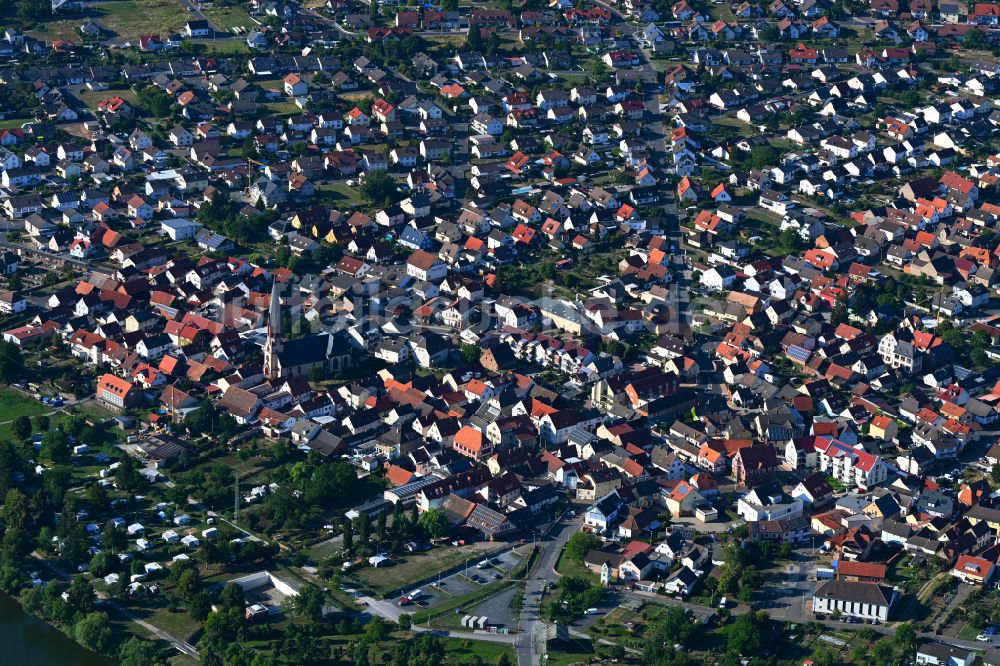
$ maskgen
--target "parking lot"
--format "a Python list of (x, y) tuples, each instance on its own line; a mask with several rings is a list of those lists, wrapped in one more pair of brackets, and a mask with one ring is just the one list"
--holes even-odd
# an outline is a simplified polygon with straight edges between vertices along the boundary
[(467, 567), (434, 581), (419, 586), (420, 595), (408, 603), (404, 601), (414, 590), (410, 590), (390, 600), (397, 606), (403, 601), (403, 607), (411, 613), (419, 609), (431, 609), (452, 599), (475, 592), (484, 585), (506, 578), (521, 562), (521, 555), (514, 551), (506, 551), (490, 558), (489, 563), (482, 566), (484, 559), (472, 559), (468, 561)]

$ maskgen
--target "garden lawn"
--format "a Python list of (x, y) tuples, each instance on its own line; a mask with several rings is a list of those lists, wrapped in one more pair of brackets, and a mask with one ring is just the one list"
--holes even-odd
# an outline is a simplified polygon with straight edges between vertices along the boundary
[(582, 563), (577, 563), (568, 556), (564, 550), (561, 554), (556, 566), (556, 570), (563, 576), (574, 576), (584, 578), (593, 583), (598, 583), (600, 576), (587, 572)]
[(19, 128), (24, 124), (29, 122), (33, 122), (33, 118), (10, 118), (12, 119), (0, 120), (0, 129), (4, 129)]

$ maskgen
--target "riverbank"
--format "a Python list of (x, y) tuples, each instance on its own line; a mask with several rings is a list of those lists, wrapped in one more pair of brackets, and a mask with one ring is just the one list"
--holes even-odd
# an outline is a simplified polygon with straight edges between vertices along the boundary
[(108, 658), (87, 650), (54, 627), (24, 611), (16, 600), (4, 594), (0, 594), (0, 643), (3, 647), (3, 662), (11, 664), (30, 664), (34, 666), (113, 666), (116, 662)]

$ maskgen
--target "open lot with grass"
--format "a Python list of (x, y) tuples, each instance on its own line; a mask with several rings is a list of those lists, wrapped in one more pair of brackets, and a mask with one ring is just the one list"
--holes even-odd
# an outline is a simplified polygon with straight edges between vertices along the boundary
[(114, 413), (102, 407), (94, 401), (90, 401), (82, 404), (78, 404), (73, 407), (73, 412), (78, 413), (95, 422), (102, 422), (116, 416)]
[(203, 14), (221, 31), (230, 32), (233, 28), (238, 27), (252, 29), (259, 24), (252, 19), (248, 13), (241, 8), (237, 7), (219, 7), (217, 8), (208, 8), (203, 10)]
[(229, 55), (249, 53), (250, 49), (244, 39), (227, 39), (223, 40), (207, 39), (198, 39), (196, 40), (187, 40), (192, 44), (198, 45), (207, 53), (218, 55)]
[(59, 20), (51, 20), (39, 25), (36, 29), (25, 31), (30, 36), (51, 41), (56, 40), (61, 40), (79, 42), (83, 39), (77, 29), (81, 23), (81, 19), (71, 20), (61, 19)]
[(280, 116), (289, 116), (302, 113), (303, 109), (296, 105), (294, 102), (288, 101), (284, 102), (274, 102), (266, 103), (261, 106), (267, 109), (272, 114)]
[(316, 186), (316, 192), (325, 199), (327, 199), (333, 204), (343, 206), (361, 207), (365, 205), (365, 201), (360, 195), (356, 188), (348, 186), (342, 183), (324, 183)]
[(116, 0), (118, 1), (97, 3), (92, 6), (98, 12), (102, 24), (108, 29), (113, 31), (123, 38), (135, 39), (144, 34), (159, 34), (165, 37), (167, 33), (179, 31), (191, 17), (181, 6), (179, 0)]
[(443, 546), (425, 552), (406, 555), (392, 565), (375, 568), (370, 567), (358, 570), (354, 575), (358, 582), (377, 593), (384, 595), (430, 578), (441, 572), (463, 564), (469, 559), (472, 566), (484, 551), (495, 549), (496, 544), (478, 543), (462, 547)]
[(52, 408), (13, 389), (5, 387), (0, 387), (0, 422), (10, 421), (20, 416), (35, 416), (51, 410)]
[(477, 656), (485, 663), (494, 663), (504, 653), (512, 663), (517, 661), (513, 647), (498, 643), (454, 638), (442, 638), (450, 662), (460, 663), (466, 659)]
[(155, 610), (149, 617), (145, 618), (149, 623), (169, 633), (179, 639), (187, 641), (202, 627), (186, 610), (173, 611), (164, 606)]
[(96, 21), (122, 39), (133, 40), (144, 34), (155, 34), (163, 37), (172, 32), (178, 32), (190, 18), (190, 13), (184, 10), (179, 0), (115, 0), (90, 4), (83, 15), (72, 19), (48, 21), (29, 34), (50, 39), (63, 39), (79, 42), (83, 40), (76, 28), (88, 19)]
[(89, 108), (96, 111), (100, 102), (111, 98), (117, 96), (132, 105), (136, 104), (137, 98), (136, 94), (130, 89), (124, 89), (120, 90), (111, 90), (99, 91), (81, 90), (74, 95)]

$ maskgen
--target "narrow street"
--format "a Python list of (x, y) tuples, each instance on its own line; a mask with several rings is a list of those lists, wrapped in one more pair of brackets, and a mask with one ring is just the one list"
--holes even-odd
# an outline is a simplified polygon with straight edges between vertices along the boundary
[(555, 569), (559, 557), (569, 538), (578, 531), (582, 518), (578, 518), (568, 522), (560, 520), (553, 525), (543, 541), (538, 542), (538, 552), (536, 565), (533, 573), (526, 582), (521, 611), (518, 626), (517, 642), (518, 666), (536, 666), (541, 663), (542, 657), (545, 651), (547, 625), (541, 619), (541, 604), (544, 590), (549, 582), (555, 582), (560, 576)]

